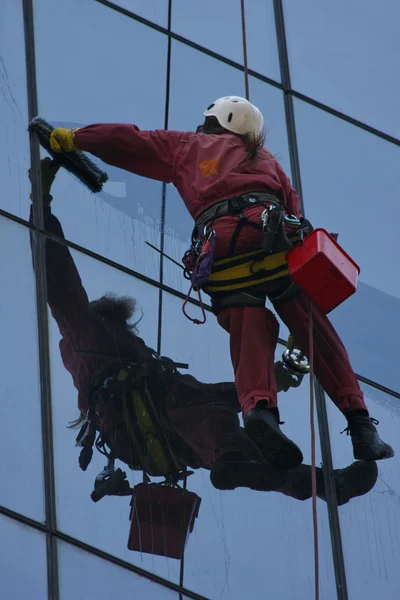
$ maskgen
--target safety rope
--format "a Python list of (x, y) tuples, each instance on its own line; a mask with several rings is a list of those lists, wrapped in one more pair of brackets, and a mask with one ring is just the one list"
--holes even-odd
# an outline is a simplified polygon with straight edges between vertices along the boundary
[(310, 418), (311, 440), (311, 470), (312, 492), (312, 507), (313, 523), (314, 545), (314, 561), (315, 583), (315, 600), (319, 600), (319, 560), (318, 537), (317, 504), (316, 468), (316, 450), (315, 427), (314, 412), (315, 408), (314, 393), (314, 351), (313, 328), (313, 303), (311, 297), (309, 300), (309, 353), (310, 375)]
[(241, 0), (241, 16), (242, 28), (243, 50), (244, 71), (245, 81), (245, 97), (249, 102), (249, 78), (248, 71), (247, 48), (246, 24), (245, 15), (245, 0)]

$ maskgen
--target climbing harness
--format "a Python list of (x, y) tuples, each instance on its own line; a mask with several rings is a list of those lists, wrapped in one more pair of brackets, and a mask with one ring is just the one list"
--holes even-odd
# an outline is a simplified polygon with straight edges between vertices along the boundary
[[(256, 250), (231, 257), (221, 259), (215, 261), (212, 271), (207, 281), (203, 286), (204, 291), (211, 296), (215, 296), (221, 293), (231, 292), (235, 292), (243, 290), (250, 290), (256, 286), (268, 282), (290, 276), (286, 258), (286, 251), (282, 251), (277, 253), (266, 255), (263, 250)], [(300, 235), (294, 234), (290, 236), (292, 243), (300, 242)]]
[[(192, 235), (191, 246), (182, 259), (184, 266), (184, 276), (192, 282), (182, 309), (186, 317), (196, 324), (205, 324), (206, 318), (200, 291), (201, 289), (211, 296), (213, 305), (218, 304), (217, 296), (239, 292), (243, 290), (250, 291), (256, 286), (265, 282), (287, 277), (289, 273), (286, 258), (286, 252), (312, 230), (310, 223), (285, 213), (278, 198), (272, 193), (255, 191), (219, 201), (205, 210), (197, 217)], [(214, 260), (215, 232), (212, 228), (215, 221), (221, 217), (239, 214), (239, 220), (229, 246), (228, 257)], [(258, 250), (235, 255), (236, 242), (244, 225), (248, 225), (262, 232), (262, 247)], [(192, 290), (197, 291), (202, 312), (202, 320), (191, 318), (185, 310)], [(260, 224), (249, 220), (244, 216), (243, 210), (256, 205), (264, 206)], [(289, 286), (293, 292), (297, 290), (290, 281), (281, 294), (286, 293)], [(289, 225), (290, 233), (285, 232), (285, 225)], [(229, 300), (225, 298), (225, 308)], [(247, 305), (241, 301), (240, 305)], [(238, 306), (236, 297), (234, 301)]]
[[(207, 321), (201, 294), (201, 290), (209, 279), (213, 269), (216, 234), (212, 227), (214, 222), (218, 219), (225, 216), (240, 213), (239, 223), (231, 241), (229, 254), (233, 254), (236, 241), (241, 229), (245, 223), (254, 225), (246, 219), (242, 213), (244, 209), (257, 204), (269, 202), (279, 204), (278, 199), (271, 194), (263, 192), (249, 193), (236, 197), (225, 199), (214, 204), (206, 209), (197, 217), (191, 238), (191, 245), (182, 258), (182, 262), (184, 266), (184, 277), (192, 282), (182, 307), (183, 314), (195, 324), (203, 324)], [(202, 314), (202, 320), (190, 317), (187, 313), (186, 306), (193, 290), (197, 292)], [(261, 225), (256, 225), (257, 229), (261, 229)]]
[[(162, 402), (170, 389), (180, 376), (173, 361), (149, 349), (151, 357), (139, 363), (130, 362), (118, 367), (113, 367), (96, 378), (91, 386), (90, 405), (86, 420), (77, 437), (77, 445), (82, 446), (79, 463), (85, 471), (93, 455), (93, 445), (109, 459), (106, 467), (97, 475), (91, 498), (96, 503), (105, 496), (131, 496), (130, 526), (128, 549), (182, 559), (187, 540), (194, 527), (195, 520), (198, 515), (201, 499), (197, 494), (186, 490), (186, 480), (193, 472), (187, 470), (186, 463), (178, 457), (174, 442), (177, 434), (167, 434)], [(108, 434), (102, 429), (101, 414), (109, 415), (113, 408), (121, 413), (130, 442), (136, 455), (131, 468), (143, 470), (143, 482), (131, 488), (123, 470), (115, 468), (115, 459)], [(162, 483), (151, 483), (149, 476), (164, 476)], [(180, 480), (184, 482), (184, 490), (179, 484)], [(99, 433), (96, 440), (97, 429)]]
[(150, 350), (152, 358), (139, 363), (128, 363), (116, 370), (115, 366), (95, 379), (91, 388), (89, 408), (85, 421), (76, 439), (76, 445), (82, 447), (79, 459), (79, 464), (82, 470), (86, 470), (92, 459), (94, 445), (108, 460), (107, 466), (96, 478), (95, 489), (92, 495), (92, 500), (97, 501), (105, 495), (124, 495), (129, 492), (125, 481), (125, 473), (114, 467), (114, 455), (107, 434), (103, 430), (100, 417), (102, 410), (105, 414), (116, 409), (122, 414), (129, 440), (136, 456), (130, 465), (131, 469), (141, 470), (150, 476), (164, 476), (168, 482), (175, 483), (182, 479), (185, 466), (177, 457), (174, 447), (174, 434), (166, 435), (164, 427), (161, 402), (179, 376), (174, 362)]
[[(200, 231), (202, 227), (208, 223), (212, 223), (217, 219), (222, 217), (229, 216), (240, 213), (247, 208), (260, 204), (266, 206), (270, 204), (280, 206), (280, 201), (277, 196), (269, 192), (263, 191), (243, 193), (241, 195), (219, 201), (213, 204), (200, 213), (195, 222), (195, 229)], [(260, 224), (256, 228), (261, 229)]]

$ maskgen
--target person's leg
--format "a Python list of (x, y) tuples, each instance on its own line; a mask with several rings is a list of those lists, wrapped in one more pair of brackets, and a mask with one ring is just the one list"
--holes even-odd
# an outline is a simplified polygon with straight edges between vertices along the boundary
[(217, 317), (218, 322), (230, 335), (230, 348), (232, 363), (235, 375), (236, 387), (244, 418), (248, 411), (255, 407), (260, 400), (265, 401), (270, 409), (277, 408), (277, 399), (276, 384), (274, 374), (274, 356), (279, 330), (279, 325), (273, 313), (264, 307), (233, 307), (223, 310)]
[[(337, 469), (333, 471), (333, 479), (335, 486), (338, 505), (342, 505), (346, 503), (351, 499), (366, 494), (372, 490), (377, 480), (378, 472), (377, 466), (375, 461), (366, 462), (358, 461), (343, 469)], [(291, 471), (289, 481), (277, 491), (298, 500), (306, 500), (312, 497), (311, 466), (303, 464)], [(316, 467), (317, 496), (326, 502), (326, 493), (322, 468)]]
[(257, 444), (265, 458), (274, 465), (287, 469), (293, 468), (302, 463), (302, 454), (299, 448), (280, 431), (279, 424), (279, 412), (277, 406), (277, 398), (276, 383), (274, 373), (274, 355), (278, 337), (279, 327), (278, 323), (272, 312), (264, 307), (231, 307), (218, 314), (218, 322), (230, 335), (230, 348), (239, 400), (242, 408), (246, 431), (253, 441)]
[[(349, 428), (352, 439), (355, 459), (364, 460), (376, 460), (393, 456), (393, 449), (380, 439), (374, 424), (369, 416), (362, 392), (355, 374), (351, 366), (347, 352), (336, 331), (326, 315), (314, 304), (312, 309), (314, 350), (314, 366), (315, 374), (325, 391), (348, 420)], [(286, 301), (273, 303), (276, 311), (288, 327), (296, 342), (305, 353), (309, 354), (309, 298), (301, 292)]]
[(220, 396), (207, 392), (207, 387), (188, 375), (172, 389), (166, 401), (165, 411), (170, 427), (194, 452), (203, 468), (211, 469), (211, 482), (219, 489), (233, 489), (237, 487), (247, 487), (258, 490), (272, 491), (282, 486), (287, 481), (287, 474), (267, 463), (255, 444), (248, 437), (241, 434), (236, 404), (228, 401), (226, 396)]

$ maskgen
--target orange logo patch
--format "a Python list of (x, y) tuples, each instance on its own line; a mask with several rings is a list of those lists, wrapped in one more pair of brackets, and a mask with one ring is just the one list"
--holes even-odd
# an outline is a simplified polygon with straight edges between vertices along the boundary
[(219, 163), (220, 161), (219, 156), (217, 159), (211, 160), (206, 160), (199, 163), (199, 166), (202, 176), (206, 178), (214, 174), (218, 174), (219, 172)]

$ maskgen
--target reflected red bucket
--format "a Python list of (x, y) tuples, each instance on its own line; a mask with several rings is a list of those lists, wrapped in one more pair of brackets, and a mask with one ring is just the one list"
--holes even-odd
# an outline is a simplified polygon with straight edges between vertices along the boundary
[(130, 516), (131, 525), (128, 544), (130, 550), (178, 559), (182, 558), (189, 534), (193, 531), (195, 520), (198, 515), (201, 498), (194, 493), (182, 489), (163, 486), (155, 484), (147, 484), (143, 483), (135, 486), (133, 492)]
[(315, 230), (304, 239), (302, 243), (296, 246), (287, 253), (287, 260), (290, 274), (292, 278), (312, 299), (326, 314), (343, 302), (356, 291), (360, 268), (326, 230), (320, 228)]

